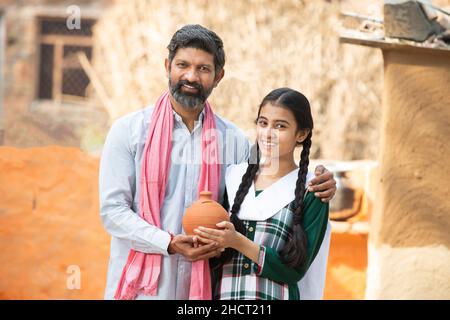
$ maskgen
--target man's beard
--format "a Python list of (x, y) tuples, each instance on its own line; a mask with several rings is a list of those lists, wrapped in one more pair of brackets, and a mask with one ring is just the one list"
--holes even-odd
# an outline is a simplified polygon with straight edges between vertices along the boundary
[[(212, 91), (214, 87), (212, 86), (206, 90), (201, 84), (197, 83), (192, 83), (186, 80), (181, 80), (173, 85), (169, 76), (169, 85), (170, 91), (175, 100), (182, 106), (188, 109), (194, 109), (199, 106), (204, 104), (206, 100)], [(184, 85), (188, 85), (198, 90), (196, 93), (191, 93), (183, 92), (181, 88)]]

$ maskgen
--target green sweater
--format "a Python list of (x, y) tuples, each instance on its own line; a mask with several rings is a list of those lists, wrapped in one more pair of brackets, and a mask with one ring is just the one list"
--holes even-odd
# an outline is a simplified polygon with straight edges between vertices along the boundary
[[(289, 267), (283, 263), (278, 252), (268, 246), (259, 252), (261, 253), (265, 252), (264, 263), (263, 267), (259, 274), (261, 277), (265, 277), (278, 282), (282, 282), (289, 285), (289, 299), (299, 299), (299, 295), (297, 284), (305, 274), (316, 256), (319, 250), (325, 235), (328, 221), (329, 204), (323, 202), (312, 193), (308, 193), (305, 198), (304, 203), (304, 215), (303, 226), (307, 236), (307, 259), (303, 266), (296, 268)], [(254, 265), (255, 272), (257, 272), (258, 265)], [(263, 191), (255, 191), (257, 195)]]

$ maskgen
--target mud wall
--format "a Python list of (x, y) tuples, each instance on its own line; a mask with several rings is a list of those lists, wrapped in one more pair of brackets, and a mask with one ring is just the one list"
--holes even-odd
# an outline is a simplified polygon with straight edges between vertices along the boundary
[(74, 148), (50, 147), (19, 149), (8, 147), (0, 147), (0, 274), (0, 299), (102, 299), (106, 280), (106, 275), (109, 252), (109, 237), (102, 227), (98, 211), (98, 159), (89, 156)]
[(450, 54), (439, 54), (429, 50), (405, 51), (393, 50), (384, 52), (385, 78), (383, 101), (383, 120), (380, 162), (380, 173), (379, 194), (376, 212), (372, 218), (369, 241), (368, 276), (366, 298), (373, 299), (450, 299), (450, 196), (450, 166), (448, 165), (450, 157)]

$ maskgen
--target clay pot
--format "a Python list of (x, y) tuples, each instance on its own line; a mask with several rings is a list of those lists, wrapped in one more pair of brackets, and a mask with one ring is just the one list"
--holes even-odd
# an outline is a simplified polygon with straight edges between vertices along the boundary
[(230, 221), (229, 216), (226, 210), (218, 203), (212, 199), (212, 192), (208, 191), (202, 191), (198, 200), (189, 207), (186, 210), (182, 221), (183, 227), (187, 235), (194, 235), (196, 234), (192, 231), (196, 228), (200, 226), (206, 227), (208, 228), (219, 229), (216, 224), (222, 221)]

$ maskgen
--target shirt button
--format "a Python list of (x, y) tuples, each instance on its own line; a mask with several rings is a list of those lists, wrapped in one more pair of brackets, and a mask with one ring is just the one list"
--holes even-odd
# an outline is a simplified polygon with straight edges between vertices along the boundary
[(245, 269), (248, 269), (249, 268), (249, 264), (247, 263), (245, 263), (244, 266)]
[(253, 230), (253, 227), (249, 227), (248, 231), (249, 230), (251, 232), (253, 232), (254, 228)]

